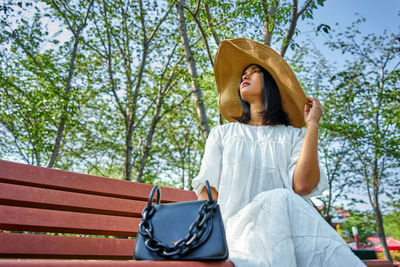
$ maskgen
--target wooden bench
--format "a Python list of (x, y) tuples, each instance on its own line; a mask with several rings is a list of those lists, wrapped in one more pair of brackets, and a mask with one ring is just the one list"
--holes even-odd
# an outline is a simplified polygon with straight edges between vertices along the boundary
[[(81, 265), (100, 266), (107, 265), (123, 266), (127, 265), (142, 266), (184, 266), (203, 267), (210, 266), (233, 267), (232, 262), (188, 262), (166, 261), (159, 262), (133, 261), (132, 256), (142, 210), (146, 204), (152, 185), (137, 183), (34, 166), (0, 160), (0, 266), (14, 266), (19, 265), (40, 266)], [(194, 192), (162, 187), (162, 202), (171, 202), (196, 200)], [(367, 266), (392, 266), (382, 265), (384, 261), (369, 261)]]

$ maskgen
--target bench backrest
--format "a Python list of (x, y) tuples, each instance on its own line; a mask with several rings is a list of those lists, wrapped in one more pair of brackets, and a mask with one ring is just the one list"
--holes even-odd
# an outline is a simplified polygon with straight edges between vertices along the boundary
[[(0, 258), (53, 258), (76, 259), (131, 259), (142, 210), (146, 204), (152, 185), (138, 183), (40, 167), (0, 160)], [(162, 202), (171, 202), (196, 200), (194, 192), (163, 187), (161, 196)]]

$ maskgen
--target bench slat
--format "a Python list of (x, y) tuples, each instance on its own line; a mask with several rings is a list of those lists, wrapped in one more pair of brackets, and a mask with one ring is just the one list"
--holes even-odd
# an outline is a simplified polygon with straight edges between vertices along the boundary
[(136, 236), (140, 219), (127, 217), (109, 215), (89, 214), (75, 212), (47, 210), (42, 209), (18, 207), (0, 205), (0, 229), (7, 230), (32, 231), (66, 233), (87, 234), (121, 236)]
[(31, 260), (12, 260), (0, 261), (0, 266), (59, 266), (64, 264), (70, 266), (84, 265), (97, 266), (120, 266), (131, 265), (139, 267), (163, 266), (202, 267), (207, 267), (211, 266), (218, 267), (233, 267), (233, 264), (228, 261), (222, 262), (177, 261), (115, 261), (115, 259), (126, 260), (131, 260), (134, 248), (135, 240), (131, 239), (117, 239), (97, 238), (77, 237), (59, 236), (0, 233), (0, 244), (11, 244), (8, 246), (0, 246), (0, 257), (21, 258), (50, 258), (77, 259), (81, 258), (88, 259), (103, 259), (109, 261), (73, 261), (39, 260), (35, 261)]
[(380, 260), (363, 260), (363, 261), (367, 266), (368, 267), (393, 267), (393, 263), (392, 265), (388, 260), (378, 259)]
[[(12, 162), (0, 160), (0, 181), (7, 183), (26, 185), (46, 188), (57, 189), (65, 191), (86, 193), (131, 199), (147, 200), (153, 185), (151, 185), (96, 176), (71, 172), (62, 170), (52, 169)], [(172, 202), (193, 200), (197, 199), (194, 192), (164, 187), (162, 189), (162, 202)]]
[(0, 233), (0, 244), (8, 244), (0, 246), (0, 256), (3, 258), (7, 257), (14, 258), (52, 258), (85, 259), (121, 259), (128, 260), (132, 258), (135, 240), (131, 239), (109, 238), (80, 237), (62, 236), (51, 235), (29, 234), (4, 233)]
[(46, 189), (20, 185), (0, 183), (0, 204), (37, 208), (61, 210), (113, 215), (124, 216), (141, 217), (141, 213), (148, 201), (143, 201), (123, 199), (95, 195), (91, 195), (80, 193), (68, 192), (50, 189)]
[(42, 260), (33, 261), (17, 260), (7, 260), (5, 261), (1, 261), (0, 263), (2, 267), (17, 266), (41, 267), (44, 266), (50, 267), (67, 266), (112, 266), (123, 267), (127, 266), (142, 267), (163, 267), (167, 266), (176, 267), (235, 267), (230, 261), (218, 262), (184, 261), (85, 261), (81, 260), (73, 261)]

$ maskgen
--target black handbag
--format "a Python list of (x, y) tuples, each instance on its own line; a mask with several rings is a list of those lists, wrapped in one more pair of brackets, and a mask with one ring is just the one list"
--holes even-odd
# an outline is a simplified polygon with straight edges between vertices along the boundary
[[(159, 186), (154, 186), (149, 196), (148, 205), (144, 208), (134, 250), (134, 260), (207, 260), (211, 261), (226, 260), (228, 257), (228, 250), (223, 222), (217, 201), (213, 199), (208, 181), (206, 181), (206, 187), (208, 194), (209, 200), (169, 203), (160, 205), (160, 200), (161, 190)], [(157, 191), (157, 196), (156, 205), (152, 205), (152, 200)]]

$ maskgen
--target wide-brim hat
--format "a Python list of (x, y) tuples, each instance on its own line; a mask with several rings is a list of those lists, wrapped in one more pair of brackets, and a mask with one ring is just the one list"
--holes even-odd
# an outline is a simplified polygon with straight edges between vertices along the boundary
[(252, 64), (259, 65), (268, 71), (274, 79), (278, 87), (281, 97), (282, 107), (288, 114), (292, 126), (300, 128), (305, 127), (304, 116), (304, 106), (307, 102), (306, 96), (290, 66), (287, 63), (278, 53), (268, 46), (246, 38), (237, 38), (237, 39), (223, 40), (219, 45), (214, 64), (214, 69), (218, 93), (218, 107), (222, 115), (229, 121), (237, 121), (232, 117), (240, 117), (242, 114), (242, 107), (239, 98), (238, 90), (242, 74), (246, 67)]

